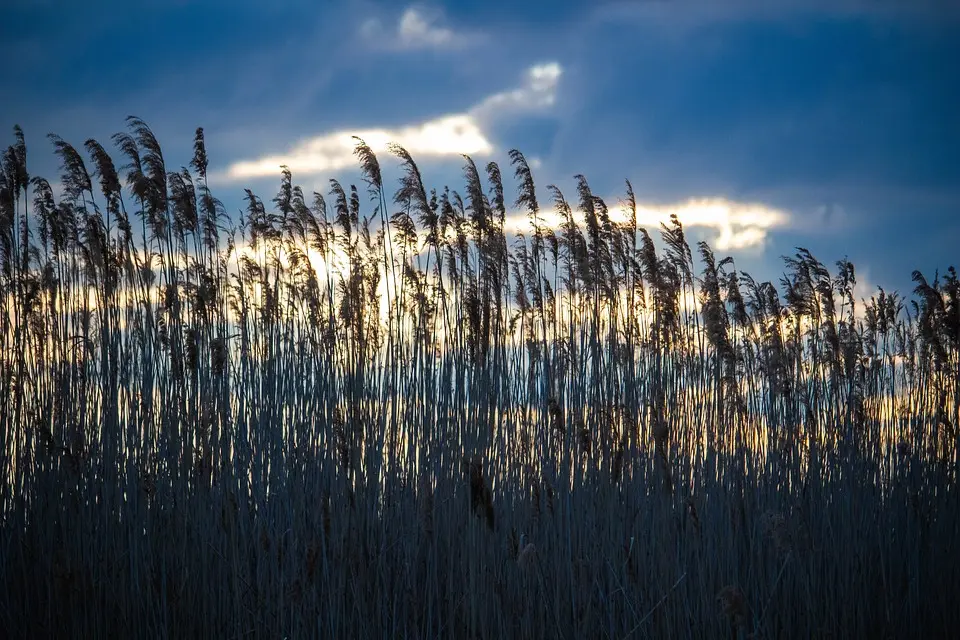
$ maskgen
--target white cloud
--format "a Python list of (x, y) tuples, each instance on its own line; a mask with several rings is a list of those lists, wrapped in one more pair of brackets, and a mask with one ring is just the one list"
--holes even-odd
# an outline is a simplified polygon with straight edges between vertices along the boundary
[(410, 47), (442, 47), (451, 44), (455, 38), (455, 34), (451, 29), (435, 25), (436, 17), (426, 16), (418, 9), (411, 7), (403, 13), (399, 22), (397, 31), (401, 44)]
[(520, 87), (509, 91), (497, 93), (487, 97), (470, 111), (473, 117), (482, 120), (493, 114), (551, 107), (556, 102), (556, 91), (563, 70), (560, 64), (555, 61), (530, 67), (526, 72), (524, 84)]
[(344, 129), (322, 134), (304, 141), (283, 153), (237, 162), (230, 165), (225, 172), (215, 174), (210, 178), (214, 182), (228, 182), (259, 177), (278, 176), (281, 165), (287, 165), (295, 175), (311, 175), (357, 166), (354, 150), (356, 142), (352, 136), (359, 136), (377, 153), (386, 151), (388, 143), (393, 142), (402, 146), (416, 158), (468, 155), (489, 155), (495, 150), (483, 126), (496, 118), (514, 113), (545, 108), (554, 104), (556, 90), (562, 70), (559, 64), (552, 62), (527, 69), (522, 87), (489, 96), (467, 112), (450, 114), (423, 122), (396, 128)]
[(229, 180), (278, 175), (281, 165), (286, 165), (297, 175), (324, 173), (358, 165), (354, 153), (356, 142), (353, 136), (361, 137), (376, 153), (385, 151), (389, 142), (400, 144), (414, 156), (437, 156), (461, 154), (489, 154), (492, 150), (492, 146), (484, 134), (468, 115), (460, 114), (447, 116), (419, 124), (395, 129), (376, 128), (372, 129), (337, 131), (312, 138), (283, 153), (235, 163), (229, 167), (224, 177)]
[(416, 6), (409, 6), (400, 16), (394, 28), (386, 29), (380, 19), (372, 18), (362, 23), (360, 29), (360, 35), (376, 46), (388, 49), (412, 50), (419, 49), (443, 49), (462, 48), (477, 41), (477, 34), (460, 33), (447, 26), (443, 26), (443, 13), (439, 10), (432, 10)]
[[(709, 244), (718, 251), (731, 251), (760, 248), (765, 245), (769, 230), (787, 225), (789, 218), (788, 213), (759, 203), (736, 202), (722, 198), (694, 199), (664, 205), (637, 203), (637, 224), (650, 229), (659, 229), (661, 223), (669, 224), (671, 214), (675, 214), (685, 228), (701, 228), (714, 231), (714, 236), (708, 239)], [(509, 231), (528, 233), (530, 229), (526, 215), (518, 214), (507, 217), (506, 226)], [(558, 229), (562, 220), (555, 210), (545, 210), (540, 213), (545, 225)], [(628, 215), (626, 209), (620, 205), (610, 207), (610, 218), (619, 221), (627, 220)]]

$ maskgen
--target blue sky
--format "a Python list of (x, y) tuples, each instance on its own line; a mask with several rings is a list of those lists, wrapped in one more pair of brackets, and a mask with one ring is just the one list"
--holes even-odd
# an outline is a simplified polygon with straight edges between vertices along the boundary
[[(428, 186), (461, 188), (460, 151), (505, 165), (509, 148), (520, 148), (532, 161), (545, 205), (547, 184), (556, 183), (574, 200), (574, 174), (586, 174), (595, 193), (615, 203), (629, 177), (651, 223), (676, 210), (695, 239), (704, 238), (756, 276), (776, 279), (783, 268), (778, 257), (804, 245), (826, 264), (848, 255), (858, 268), (863, 296), (877, 285), (908, 290), (913, 268), (928, 272), (960, 262), (960, 71), (960, 13), (946, 2), (697, 0), (614, 2), (477, 2), (415, 4), (357, 1), (321, 5), (293, 0), (215, 2), (167, 1), (66, 3), (43, 0), (7, 0), (0, 11), (0, 76), (0, 122), (25, 128), (32, 172), (55, 179), (57, 164), (45, 135), (53, 131), (79, 147), (90, 136), (106, 144), (131, 113), (144, 118), (159, 136), (170, 171), (188, 163), (194, 127), (204, 126), (217, 195), (235, 213), (247, 186), (269, 201), (277, 187), (280, 162), (288, 163), (305, 190), (324, 189), (330, 176), (353, 183), (360, 179), (342, 140), (360, 132), (373, 144), (394, 140), (406, 145), (419, 163)], [(400, 174), (382, 154), (388, 185)]]

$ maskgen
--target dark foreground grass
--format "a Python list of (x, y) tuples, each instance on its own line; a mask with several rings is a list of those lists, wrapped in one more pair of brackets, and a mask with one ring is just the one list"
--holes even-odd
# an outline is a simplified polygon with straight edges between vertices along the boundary
[(171, 173), (148, 126), (134, 118), (114, 140), (127, 165), (120, 176), (106, 150), (91, 139), (81, 152), (54, 136), (64, 196), (26, 172), (26, 147), (18, 129), (0, 172), (0, 436), (0, 625), (9, 637), (443, 637), (462, 638), (821, 637), (854, 638), (955, 637), (960, 625), (958, 454), (960, 411), (960, 287), (953, 269), (931, 282), (918, 273), (912, 302), (882, 291), (868, 302), (853, 299), (854, 267), (842, 260), (833, 275), (805, 249), (786, 259), (780, 287), (755, 281), (700, 242), (698, 267), (678, 219), (661, 228), (662, 251), (637, 223), (629, 184), (620, 220), (579, 176), (576, 208), (549, 189), (561, 227), (546, 227), (529, 168), (518, 151), (509, 156), (529, 236), (512, 238), (504, 230), (507, 207), (500, 167), (466, 164), (464, 193), (426, 191), (413, 159), (399, 147), (400, 187), (388, 202), (377, 157), (360, 142), (357, 151), (370, 199), (337, 183), (308, 201), (286, 171), (270, 208), (249, 191), (243, 219), (231, 221), (206, 186), (207, 154), (199, 129), (191, 168)]

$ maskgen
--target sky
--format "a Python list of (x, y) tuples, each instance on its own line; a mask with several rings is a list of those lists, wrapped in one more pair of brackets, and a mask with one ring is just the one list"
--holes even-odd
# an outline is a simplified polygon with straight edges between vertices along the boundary
[(385, 145), (396, 141), (413, 154), (428, 187), (461, 189), (464, 152), (481, 165), (495, 160), (509, 176), (508, 150), (519, 148), (532, 164), (542, 206), (549, 208), (546, 186), (554, 183), (575, 203), (577, 173), (586, 176), (594, 192), (614, 206), (625, 196), (625, 179), (632, 182), (644, 221), (652, 226), (676, 212), (692, 240), (703, 239), (758, 278), (777, 280), (784, 270), (781, 258), (804, 246), (828, 266), (847, 256), (857, 267), (860, 297), (869, 297), (878, 286), (909, 292), (914, 268), (929, 274), (960, 262), (960, 9), (946, 0), (891, 1), (883, 0), (636, 0), (631, 2), (499, 1), (402, 4), (361, 0), (325, 4), (295, 0), (143, 0), (139, 2), (4, 0), (0, 8), (0, 66), (2, 146), (12, 143), (15, 123), (26, 131), (30, 172), (54, 180), (59, 168), (46, 134), (56, 133), (79, 148), (88, 137), (108, 144), (130, 114), (145, 119), (163, 145), (168, 171), (189, 163), (195, 127), (205, 128), (213, 191), (235, 216), (247, 186), (268, 202), (278, 189), (280, 165), (287, 164), (303, 190), (327, 192), (329, 178), (362, 185), (350, 137), (359, 134), (379, 153), (387, 186), (394, 189), (401, 174)]

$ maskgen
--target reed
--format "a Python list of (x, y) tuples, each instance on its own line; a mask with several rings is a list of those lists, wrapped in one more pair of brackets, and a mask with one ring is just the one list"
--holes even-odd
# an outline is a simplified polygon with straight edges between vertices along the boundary
[[(868, 301), (854, 299), (855, 267), (842, 259), (833, 272), (804, 248), (785, 258), (781, 282), (758, 282), (700, 242), (693, 253), (677, 218), (660, 228), (659, 242), (636, 222), (636, 199), (628, 182), (621, 221), (579, 175), (575, 203), (553, 185), (546, 190), (563, 223), (547, 225), (530, 168), (520, 151), (508, 154), (512, 173), (465, 159), (463, 190), (428, 189), (410, 153), (394, 146), (389, 168), (360, 140), (356, 150), (368, 193), (331, 179), (328, 192), (307, 195), (283, 167), (278, 194), (266, 201), (247, 189), (243, 215), (233, 220), (207, 186), (208, 157), (201, 128), (187, 167), (172, 171), (147, 123), (133, 117), (113, 139), (123, 167), (94, 139), (78, 147), (51, 135), (61, 167), (59, 200), (47, 180), (28, 174), (24, 133), (17, 127), (0, 172), (0, 624), (11, 637), (731, 637), (947, 637), (960, 627), (960, 556), (951, 548), (960, 533), (957, 485), (960, 445), (960, 287), (954, 268), (930, 279), (917, 272), (912, 300), (880, 290)], [(530, 232), (512, 236), (505, 228), (510, 205), (528, 217)], [(383, 169), (397, 170), (399, 186), (391, 199)], [(504, 182), (513, 173), (515, 202)]]

